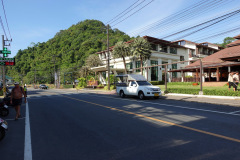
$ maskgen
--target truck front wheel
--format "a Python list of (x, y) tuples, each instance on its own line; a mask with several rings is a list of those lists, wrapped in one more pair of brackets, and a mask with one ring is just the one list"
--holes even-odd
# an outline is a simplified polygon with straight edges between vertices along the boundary
[(123, 98), (125, 97), (124, 91), (120, 91), (120, 97)]
[(143, 100), (145, 97), (143, 92), (139, 92), (138, 96), (140, 100)]

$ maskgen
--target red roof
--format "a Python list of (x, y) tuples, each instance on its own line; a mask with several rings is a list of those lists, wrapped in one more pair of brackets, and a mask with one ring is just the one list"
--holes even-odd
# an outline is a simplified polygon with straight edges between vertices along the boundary
[(237, 40), (227, 45), (227, 47), (237, 46), (240, 45), (240, 39), (238, 40)]
[[(231, 61), (225, 61), (221, 60), (224, 59), (232, 57), (239, 57), (240, 55), (240, 45), (236, 46), (234, 46), (232, 47), (226, 48), (213, 54), (202, 59), (203, 65), (206, 66), (223, 66), (225, 65), (235, 63)], [(185, 67), (186, 68), (195, 68), (200, 66), (200, 62), (198, 61), (195, 62)]]
[(236, 36), (232, 38), (239, 39), (240, 39), (240, 35)]

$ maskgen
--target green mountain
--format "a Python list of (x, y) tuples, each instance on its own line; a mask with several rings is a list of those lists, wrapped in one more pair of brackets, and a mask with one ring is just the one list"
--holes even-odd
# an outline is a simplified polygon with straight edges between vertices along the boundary
[[(51, 39), (46, 42), (36, 44), (32, 43), (31, 46), (23, 50), (19, 50), (16, 56), (16, 65), (12, 67), (7, 67), (7, 75), (11, 76), (17, 81), (22, 81), (25, 83), (33, 83), (36, 76), (37, 82), (42, 83), (54, 83), (54, 70), (60, 71), (61, 75), (68, 72), (74, 72), (78, 71), (81, 67), (85, 65), (85, 61), (88, 56), (95, 53), (106, 49), (106, 44), (107, 34), (106, 27), (101, 21), (95, 20), (86, 20), (76, 24), (65, 30), (62, 30), (59, 32)], [(123, 32), (117, 29), (109, 29), (109, 45), (112, 46), (119, 41), (127, 41), (131, 38)]]

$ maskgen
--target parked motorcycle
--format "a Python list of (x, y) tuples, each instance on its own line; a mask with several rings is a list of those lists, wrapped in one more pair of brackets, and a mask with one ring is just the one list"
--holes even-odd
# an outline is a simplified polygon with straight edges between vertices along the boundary
[(9, 110), (7, 105), (3, 102), (1, 102), (0, 105), (0, 115), (4, 117), (8, 115), (9, 114)]
[(0, 118), (0, 142), (5, 136), (6, 131), (8, 128), (8, 123), (4, 120)]

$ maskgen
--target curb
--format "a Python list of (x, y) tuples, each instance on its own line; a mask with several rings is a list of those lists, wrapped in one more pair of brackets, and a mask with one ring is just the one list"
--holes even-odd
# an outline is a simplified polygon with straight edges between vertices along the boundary
[(197, 98), (204, 98), (217, 99), (221, 99), (236, 100), (240, 100), (240, 97), (236, 97), (224, 96), (218, 96), (204, 95), (198, 95), (184, 94), (170, 93), (164, 95), (169, 96), (183, 96)]

